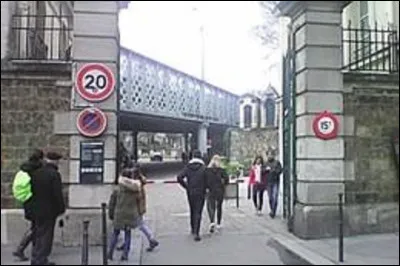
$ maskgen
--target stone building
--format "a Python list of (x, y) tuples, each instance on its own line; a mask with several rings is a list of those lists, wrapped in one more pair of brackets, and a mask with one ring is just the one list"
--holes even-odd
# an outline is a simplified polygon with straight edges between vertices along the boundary
[(240, 101), (240, 125), (239, 129), (235, 129), (230, 132), (230, 159), (241, 162), (247, 162), (252, 159), (257, 155), (261, 155), (265, 156), (267, 151), (274, 150), (279, 154), (278, 143), (279, 143), (278, 130), (280, 122), (280, 102), (281, 100), (275, 88), (270, 85), (266, 90), (259, 92), (243, 94)]
[[(69, 110), (71, 102), (71, 63), (72, 25), (73, 1), (1, 1), (1, 151), (2, 157), (1, 180), (1, 209), (15, 207), (15, 202), (11, 196), (11, 180), (22, 161), (26, 159), (34, 147), (50, 147), (62, 153), (65, 158), (69, 158), (69, 137), (54, 135), (54, 117), (55, 113)], [(68, 163), (64, 161), (61, 168), (64, 177), (68, 177)]]
[[(94, 220), (100, 221), (100, 213), (97, 209), (101, 202), (107, 201), (109, 193), (114, 185), (116, 173), (117, 124), (116, 119), (117, 99), (115, 91), (105, 102), (98, 103), (97, 107), (103, 109), (108, 119), (107, 132), (96, 140), (104, 142), (104, 186), (80, 185), (79, 174), (80, 144), (85, 139), (79, 134), (76, 124), (78, 112), (91, 105), (73, 91), (73, 81), (77, 68), (88, 62), (106, 64), (117, 78), (117, 66), (119, 62), (119, 41), (118, 18), (119, 10), (126, 7), (129, 1), (103, 1), (97, 2), (79, 1), (1, 1), (1, 151), (2, 161), (1, 172), (2, 244), (18, 240), (19, 234), (25, 223), (22, 212), (6, 210), (17, 206), (11, 194), (11, 183), (14, 175), (20, 165), (34, 148), (52, 149), (63, 154), (64, 159), (61, 163), (60, 168), (68, 207), (75, 207), (75, 211), (69, 209), (64, 218), (64, 227), (56, 230), (54, 241), (66, 244), (77, 243), (82, 217), (95, 217)], [(93, 230), (100, 232), (100, 224), (94, 224)], [(91, 241), (100, 243), (100, 233), (95, 233), (98, 238)], [(76, 208), (86, 208), (86, 211), (80, 211)], [(61, 232), (68, 232), (68, 236)]]
[[(284, 166), (283, 191), (283, 213), (288, 222), (289, 229), (302, 238), (316, 238), (334, 236), (338, 234), (338, 202), (340, 193), (344, 194), (344, 235), (379, 232), (394, 232), (399, 230), (398, 177), (398, 161), (395, 157), (394, 141), (393, 132), (399, 132), (399, 98), (398, 27), (398, 1), (388, 1), (380, 2), (390, 9), (372, 8), (379, 6), (378, 1), (332, 1), (318, 2), (280, 1), (279, 8), (282, 15), (290, 18), (286, 38), (288, 50), (284, 55), (284, 66), (282, 148)], [(330, 140), (319, 139), (313, 129), (313, 122), (317, 115), (328, 110), (338, 118), (339, 124), (337, 137)], [(384, 17), (391, 26), (383, 25), (374, 26), (373, 15), (376, 19)], [(383, 10), (391, 10), (385, 14), (377, 14)], [(352, 23), (348, 24), (349, 17)], [(397, 5), (397, 11), (393, 8)]]

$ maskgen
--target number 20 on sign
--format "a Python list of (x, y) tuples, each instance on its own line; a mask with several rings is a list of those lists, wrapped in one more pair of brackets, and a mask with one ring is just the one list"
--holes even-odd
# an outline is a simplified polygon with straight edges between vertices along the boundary
[(339, 123), (337, 117), (331, 113), (327, 111), (324, 111), (315, 117), (313, 123), (313, 130), (316, 137), (324, 140), (328, 140), (336, 138), (338, 134)]
[(114, 91), (115, 85), (116, 84), (114, 75), (111, 69), (103, 64), (96, 63), (92, 64), (86, 64), (79, 68), (76, 76), (75, 85), (76, 90), (79, 95), (84, 99), (90, 102), (101, 102), (105, 100), (111, 96)]

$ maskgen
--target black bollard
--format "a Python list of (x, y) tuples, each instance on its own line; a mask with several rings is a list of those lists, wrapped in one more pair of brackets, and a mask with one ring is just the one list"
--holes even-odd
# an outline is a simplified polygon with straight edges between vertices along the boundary
[(247, 199), (250, 200), (251, 198), (251, 187), (250, 182), (247, 187)]
[(239, 178), (237, 178), (236, 183), (236, 190), (237, 188), (236, 195), (236, 207), (239, 208)]
[(87, 220), (86, 219), (83, 223), (83, 240), (82, 244), (81, 265), (88, 265), (89, 259), (89, 231), (88, 233), (89, 227), (89, 221)]
[(107, 250), (107, 226), (106, 207), (107, 209), (106, 203), (102, 203), (101, 205), (102, 213), (102, 245), (103, 251), (103, 265), (108, 265)]
[(340, 193), (339, 196), (339, 262), (343, 262), (344, 260), (344, 248), (343, 244), (344, 232), (343, 209), (343, 193)]

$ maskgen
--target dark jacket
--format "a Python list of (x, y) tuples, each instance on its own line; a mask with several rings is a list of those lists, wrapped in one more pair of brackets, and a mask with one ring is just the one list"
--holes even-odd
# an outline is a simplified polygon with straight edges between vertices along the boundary
[(207, 186), (210, 191), (211, 194), (215, 196), (223, 196), (225, 191), (225, 187), (229, 182), (229, 178), (225, 170), (221, 168), (215, 168), (217, 167), (213, 168), (206, 168), (205, 173), (206, 178), (207, 182)]
[(205, 195), (207, 185), (205, 173), (206, 168), (203, 161), (200, 159), (195, 158), (191, 160), (190, 159), (189, 163), (178, 176), (177, 179), (180, 185), (186, 189), (189, 195)]
[[(28, 173), (28, 175), (32, 177), (32, 176), (36, 170), (43, 166), (43, 162), (41, 161), (33, 161), (29, 160), (21, 165), (20, 170), (24, 171), (24, 172)], [(23, 203), (23, 204), (25, 219), (32, 221), (33, 217), (33, 209), (32, 202), (33, 204), (32, 198), (34, 197), (31, 197), (31, 198)]]
[(112, 194), (110, 198), (109, 205), (109, 217), (113, 222), (114, 229), (118, 229), (120, 230), (128, 228), (135, 229), (139, 224), (140, 212), (139, 208), (142, 199), (141, 194), (141, 184), (139, 180), (135, 180), (124, 177), (119, 177), (118, 185)]
[(268, 169), (269, 166), (270, 170), (267, 170), (267, 179), (267, 183), (273, 184), (274, 183), (279, 183), (280, 176), (282, 172), (282, 167), (281, 163), (277, 160), (271, 160), (273, 161), (268, 160), (265, 165), (265, 168)]
[(54, 219), (65, 212), (65, 205), (63, 197), (61, 176), (56, 165), (48, 163), (47, 162), (44, 166), (35, 171), (31, 176), (32, 190), (33, 194), (32, 199), (32, 205), (33, 209), (32, 213), (34, 220), (39, 221), (44, 221)]

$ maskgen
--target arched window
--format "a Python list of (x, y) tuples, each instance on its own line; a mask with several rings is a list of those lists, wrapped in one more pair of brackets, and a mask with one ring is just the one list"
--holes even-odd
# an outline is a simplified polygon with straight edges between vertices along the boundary
[(268, 98), (265, 103), (266, 121), (266, 126), (275, 126), (275, 101), (274, 99)]
[(244, 108), (244, 128), (251, 128), (252, 120), (252, 107), (250, 105), (246, 105)]

